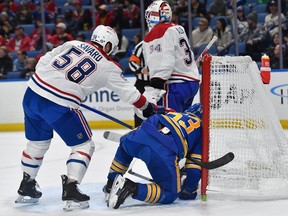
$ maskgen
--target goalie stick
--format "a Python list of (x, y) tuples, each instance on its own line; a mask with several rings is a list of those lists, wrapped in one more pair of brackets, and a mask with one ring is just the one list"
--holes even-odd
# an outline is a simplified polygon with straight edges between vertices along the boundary
[[(234, 158), (234, 155), (231, 151), (223, 156), (215, 160), (208, 162), (202, 162), (196, 159), (189, 157), (188, 159), (192, 161), (196, 164), (206, 169), (215, 169), (225, 165), (231, 162)], [(109, 131), (105, 131), (103, 135), (105, 139), (117, 142), (119, 142), (122, 135), (114, 132)]]

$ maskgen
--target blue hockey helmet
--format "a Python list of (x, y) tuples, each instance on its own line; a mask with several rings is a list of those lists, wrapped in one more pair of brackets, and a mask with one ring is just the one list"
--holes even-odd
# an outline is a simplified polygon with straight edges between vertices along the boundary
[(190, 106), (185, 112), (185, 113), (195, 115), (199, 118), (202, 119), (203, 107), (200, 103), (195, 103), (195, 104)]

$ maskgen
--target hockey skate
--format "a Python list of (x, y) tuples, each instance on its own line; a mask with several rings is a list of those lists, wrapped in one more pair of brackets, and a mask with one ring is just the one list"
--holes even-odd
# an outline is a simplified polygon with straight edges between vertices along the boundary
[(112, 187), (110, 193), (107, 204), (107, 206), (115, 209), (119, 208), (120, 205), (124, 203), (124, 202), (129, 196), (136, 195), (137, 193), (137, 184), (134, 182), (120, 175), (117, 175), (115, 179)]
[(17, 192), (18, 192), (19, 196), (15, 201), (15, 203), (25, 203), (23, 204), (30, 203), (37, 203), (39, 199), (42, 195), (41, 191), (40, 193), (40, 188), (38, 184), (35, 179), (31, 179), (29, 174), (28, 174), (24, 172), (23, 174), (23, 178), (20, 184), (20, 186)]
[(108, 179), (107, 184), (103, 187), (102, 191), (104, 192), (105, 198), (105, 202), (107, 203), (109, 198), (110, 192), (113, 184), (113, 180), (112, 179)]
[(89, 203), (90, 197), (80, 191), (77, 186), (77, 182), (74, 182), (68, 183), (68, 178), (65, 174), (61, 176), (62, 180), (63, 191), (62, 194), (62, 200), (64, 201), (64, 205), (63, 210), (66, 211), (70, 211), (82, 209), (85, 209), (89, 207)]

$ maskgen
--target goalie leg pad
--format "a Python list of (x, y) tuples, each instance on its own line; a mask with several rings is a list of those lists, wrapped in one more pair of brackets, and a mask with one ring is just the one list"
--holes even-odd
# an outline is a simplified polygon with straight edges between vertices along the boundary
[(77, 181), (80, 184), (86, 172), (95, 149), (95, 145), (93, 141), (94, 140), (89, 139), (89, 140), (81, 144), (72, 147), (71, 149), (71, 153), (67, 161), (67, 175), (69, 179), (73, 179)]
[(51, 139), (50, 140), (42, 141), (29, 141), (27, 144), (26, 150), (24, 150), (22, 154), (21, 165), (22, 171), (29, 174), (32, 179), (35, 179), (40, 168), (42, 164), (43, 160), (45, 154), (49, 148), (50, 147)]

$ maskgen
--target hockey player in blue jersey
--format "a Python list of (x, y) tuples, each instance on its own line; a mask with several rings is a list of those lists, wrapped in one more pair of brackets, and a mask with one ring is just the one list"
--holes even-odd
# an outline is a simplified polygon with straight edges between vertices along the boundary
[[(120, 205), (124, 203), (125, 199), (130, 196), (134, 199), (150, 203), (156, 203), (169, 204), (173, 202), (178, 198), (183, 199), (196, 199), (198, 184), (201, 176), (201, 167), (189, 160), (190, 156), (194, 159), (201, 160), (202, 124), (201, 120), (202, 116), (202, 105), (197, 103), (187, 109), (184, 113), (172, 112), (164, 115), (158, 114), (152, 116), (143, 122), (140, 127), (121, 137), (119, 146), (110, 168), (107, 184), (104, 186), (103, 190), (108, 197), (107, 202), (108, 207), (117, 209)], [(136, 183), (128, 179), (123, 177), (134, 157), (144, 161), (153, 179), (154, 183), (145, 184), (141, 183)], [(181, 184), (179, 162), (182, 158), (186, 158), (185, 169), (187, 176), (182, 185)]]

